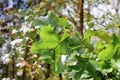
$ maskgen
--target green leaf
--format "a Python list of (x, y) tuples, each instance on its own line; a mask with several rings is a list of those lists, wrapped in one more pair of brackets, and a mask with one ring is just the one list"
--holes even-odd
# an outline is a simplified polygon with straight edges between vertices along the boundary
[(120, 59), (120, 47), (118, 47), (116, 52), (114, 56), (112, 57), (116, 60)]
[(52, 12), (50, 12), (48, 16), (48, 18), (49, 24), (50, 24), (55, 27), (57, 27), (57, 23), (59, 22), (59, 18), (60, 17), (56, 16), (57, 15)]
[(70, 36), (67, 32), (63, 32), (65, 33), (61, 36), (60, 41), (61, 43), (63, 41)]
[(87, 43), (91, 42), (90, 41), (91, 36), (94, 36), (94, 32), (90, 30), (88, 30), (84, 35), (85, 42)]
[(84, 68), (87, 62), (88, 62), (88, 58), (84, 58), (80, 56), (75, 56), (75, 57), (77, 60), (78, 61), (77, 64), (78, 65), (82, 68)]
[(67, 45), (65, 44), (68, 44), (64, 42), (62, 43), (56, 48), (56, 52), (60, 54), (66, 54), (67, 50), (66, 52)]
[(59, 43), (59, 38), (57, 34), (53, 31), (54, 28), (49, 25), (50, 26), (45, 26), (41, 28), (42, 29), (38, 31), (39, 36), (40, 34), (41, 40), (42, 41), (34, 43), (31, 48), (31, 51), (34, 53), (38, 52), (40, 49), (52, 49), (56, 47)]
[(101, 40), (97, 42), (96, 47), (94, 50), (94, 52), (98, 54), (102, 49), (104, 49), (105, 46), (104, 41)]
[(120, 45), (120, 37), (118, 36), (115, 35), (117, 34), (113, 34), (112, 37), (113, 41), (112, 44), (117, 47), (119, 47)]
[(89, 44), (91, 36), (96, 36), (102, 40), (103, 40), (109, 43), (111, 42), (111, 38), (109, 34), (104, 31), (100, 30), (102, 31), (93, 31), (89, 30), (84, 34), (84, 38)]
[[(40, 51), (39, 55), (43, 58), (45, 59), (46, 58), (52, 58), (50, 59), (55, 60), (55, 55), (53, 51), (54, 50), (40, 50)], [(49, 62), (50, 62), (50, 61), (49, 60)]]
[(40, 26), (38, 27), (48, 26), (49, 24), (54, 27), (62, 27), (63, 29), (66, 28), (71, 28), (71, 26), (66, 18), (59, 18), (55, 13), (51, 12), (46, 16), (43, 17), (39, 17), (41, 18), (33, 21), (33, 26)]
[(45, 26), (49, 25), (49, 23), (47, 19), (46, 18), (42, 18), (41, 16), (40, 20), (38, 19), (33, 21), (33, 26)]
[(111, 44), (107, 44), (105, 48), (107, 49), (103, 49), (98, 55), (98, 58), (101, 60), (107, 60), (111, 59), (114, 55), (117, 49), (116, 47), (115, 47)]
[(42, 40), (41, 42), (45, 41), (49, 41), (47, 42), (52, 41), (56, 43), (57, 42), (58, 43), (59, 42), (59, 38), (57, 34), (54, 32), (54, 28), (53, 27), (49, 25), (50, 26), (46, 26), (42, 28), (38, 31), (38, 33), (40, 36)]
[(99, 41), (97, 44), (96, 49), (99, 50), (103, 49), (105, 47), (103, 41)]
[(91, 76), (96, 80), (101, 80), (99, 76), (98, 78), (98, 75), (96, 73), (96, 68), (94, 67), (98, 67), (98, 64), (94, 63), (96, 62), (91, 61), (87, 63), (86, 68)]
[(70, 28), (71, 26), (66, 18), (59, 18), (59, 20), (58, 25), (62, 27)]
[(75, 77), (74, 75), (75, 80), (80, 80), (81, 77), (84, 72), (84, 69), (79, 70), (77, 73), (76, 71)]
[(99, 37), (101, 39), (107, 42), (110, 42), (111, 40), (111, 38), (109, 34), (104, 31), (96, 31), (95, 30), (94, 35)]
[(62, 61), (60, 56), (60, 60), (59, 58), (57, 68), (57, 73), (60, 73), (64, 71), (65, 69), (65, 65)]
[(106, 68), (106, 70), (111, 68), (111, 63), (108, 61), (101, 61), (99, 62), (98, 62), (102, 70), (105, 70)]
[(43, 27), (44, 26), (48, 26), (49, 24), (53, 26), (53, 27), (57, 27), (57, 23), (59, 22), (59, 17), (58, 17), (52, 12), (50, 12), (47, 16), (41, 17), (39, 17), (41, 18), (33, 21), (33, 26), (39, 26)]
[(72, 66), (68, 66), (67, 69), (69, 72), (73, 70), (80, 70), (80, 65), (70, 65)]
[(100, 70), (100, 66), (98, 62), (94, 60), (89, 60), (89, 62), (96, 70)]
[(69, 41), (70, 46), (71, 46), (75, 47), (80, 45), (80, 40), (75, 36), (70, 36)]

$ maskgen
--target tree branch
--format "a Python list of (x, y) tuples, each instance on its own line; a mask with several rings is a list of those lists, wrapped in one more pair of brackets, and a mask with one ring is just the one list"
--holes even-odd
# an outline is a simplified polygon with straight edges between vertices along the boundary
[(84, 4), (84, 0), (79, 0), (77, 5), (78, 11), (79, 9), (78, 13), (79, 17), (79, 21), (75, 21), (74, 18), (70, 17), (68, 17), (64, 15), (57, 10), (52, 6), (51, 7), (51, 3), (50, 5), (47, 1), (44, 0), (44, 2), (45, 2), (47, 7), (59, 16), (65, 18), (69, 19), (68, 20), (74, 24), (75, 27), (76, 25), (77, 30), (81, 35), (82, 37), (83, 35), (83, 31), (84, 25), (83, 27), (84, 19), (84, 12), (83, 8)]
[(84, 24), (83, 26), (84, 20), (84, 12), (83, 8), (84, 4), (84, 0), (79, 0), (77, 5), (79, 12), (79, 20), (77, 24), (77, 29), (79, 33), (80, 31), (81, 36), (83, 36), (83, 32)]
[(76, 26), (76, 23), (74, 19), (72, 18), (70, 18), (64, 15), (57, 10), (46, 1), (44, 0), (44, 2), (45, 2), (47, 7), (59, 16), (63, 18), (66, 18)]

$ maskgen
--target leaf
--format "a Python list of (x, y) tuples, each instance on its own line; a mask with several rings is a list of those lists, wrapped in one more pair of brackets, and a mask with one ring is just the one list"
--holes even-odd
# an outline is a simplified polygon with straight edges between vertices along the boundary
[(49, 26), (45, 26), (41, 28), (42, 29), (38, 31), (39, 36), (40, 34), (41, 40), (42, 41), (34, 43), (31, 48), (31, 51), (35, 53), (36, 52), (37, 52), (41, 49), (52, 49), (56, 47), (59, 43), (59, 38), (57, 34), (53, 31), (53, 26), (52, 28), (49, 24)]
[(114, 55), (117, 49), (116, 47), (115, 47), (111, 44), (107, 44), (105, 48), (107, 49), (103, 49), (98, 55), (98, 58), (101, 60), (110, 60)]
[(75, 77), (74, 75), (75, 80), (80, 80), (81, 77), (84, 72), (84, 69), (79, 70), (78, 73), (77, 71)]
[(89, 62), (96, 70), (100, 70), (100, 66), (98, 62), (94, 60), (89, 60)]
[(57, 27), (57, 23), (59, 22), (59, 18), (60, 17), (56, 16), (57, 15), (52, 12), (51, 11), (48, 15), (48, 19), (49, 23), (50, 24), (55, 27)]
[(80, 40), (75, 36), (70, 36), (69, 41), (70, 46), (74, 46), (72, 47), (76, 46), (75, 47), (80, 45)]
[(98, 62), (98, 63), (103, 71), (104, 70), (106, 69), (107, 70), (111, 68), (111, 63), (108, 61), (102, 61)]
[[(40, 50), (40, 53), (39, 53), (41, 57), (45, 59), (46, 58), (50, 58), (54, 60), (55, 60), (55, 56), (53, 52), (53, 50)], [(49, 60), (49, 62), (50, 62), (50, 61)]]
[(88, 30), (84, 35), (85, 42), (87, 43), (91, 42), (90, 41), (91, 36), (94, 36), (94, 32), (90, 30)]
[(61, 43), (63, 41), (70, 36), (67, 32), (63, 32), (65, 33), (61, 36), (60, 41)]
[(99, 41), (97, 44), (96, 49), (99, 50), (103, 49), (105, 47), (103, 41)]
[(67, 69), (70, 73), (72, 70), (80, 70), (80, 66), (78, 65), (70, 65), (72, 66), (68, 66)]
[(97, 36), (101, 39), (107, 42), (110, 42), (111, 38), (109, 34), (104, 31), (100, 30), (102, 31), (95, 31), (94, 35)]
[(98, 75), (96, 73), (96, 67), (98, 67), (98, 64), (94, 63), (96, 62), (90, 61), (89, 61), (86, 66), (86, 68), (89, 72), (90, 75), (96, 80), (101, 80), (99, 76), (98, 78)]
[(55, 13), (51, 12), (46, 16), (39, 17), (41, 18), (33, 21), (33, 26), (40, 26), (38, 27), (48, 26), (49, 24), (54, 27), (59, 27), (66, 28), (64, 27), (69, 28), (71, 28), (71, 26), (66, 18), (59, 18)]
[(44, 16), (39, 17), (41, 18), (33, 21), (33, 26), (42, 26), (40, 27), (44, 26), (48, 26), (49, 24), (53, 26), (53, 27), (57, 26), (57, 25), (59, 18), (60, 17), (58, 17), (52, 12), (51, 11), (48, 15), (43, 17)]
[(54, 28), (53, 27), (49, 25), (50, 26), (46, 26), (42, 28), (40, 28), (42, 29), (38, 31), (38, 33), (40, 36), (43, 42), (44, 41), (49, 41), (47, 42), (52, 41), (58, 42), (59, 40), (59, 39), (58, 35), (54, 32)]
[(47, 19), (46, 20), (46, 16), (45, 18), (41, 17), (39, 21), (39, 19), (33, 21), (33, 26), (45, 26), (49, 25), (49, 23)]
[(105, 48), (105, 45), (102, 40), (101, 40), (97, 42), (96, 47), (94, 50), (94, 52), (98, 54), (101, 50)]
[(60, 54), (66, 54), (67, 51), (66, 50), (67, 45), (66, 44), (68, 43), (64, 42), (62, 43), (56, 48), (56, 52)]
[(55, 53), (55, 61), (54, 59), (55, 65), (55, 72), (58, 73), (62, 72), (64, 70), (65, 66), (64, 62), (62, 60), (62, 54), (66, 54), (67, 50), (66, 52), (66, 43), (64, 42), (62, 43), (57, 47), (56, 46)]
[(84, 68), (86, 65), (88, 61), (88, 58), (84, 58), (80, 56), (75, 56), (75, 57), (77, 60), (78, 61), (77, 64), (78, 65), (82, 68)]
[(112, 37), (113, 41), (112, 44), (117, 47), (119, 47), (120, 45), (119, 46), (120, 42), (120, 37), (118, 36), (115, 35), (117, 34), (113, 34)]
[(65, 64), (62, 62), (61, 57), (60, 58), (57, 63), (58, 63), (57, 68), (57, 73), (60, 73), (64, 71), (65, 69)]
[(116, 52), (114, 56), (112, 57), (116, 60), (118, 60), (120, 57), (120, 47), (118, 47)]
[(71, 26), (66, 18), (59, 18), (58, 25), (62, 27), (70, 28)]
[(100, 38), (100, 39), (105, 41), (109, 43), (111, 42), (111, 38), (109, 34), (104, 31), (100, 30), (102, 31), (93, 31), (89, 30), (85, 33), (84, 38), (89, 44), (91, 36), (96, 36)]

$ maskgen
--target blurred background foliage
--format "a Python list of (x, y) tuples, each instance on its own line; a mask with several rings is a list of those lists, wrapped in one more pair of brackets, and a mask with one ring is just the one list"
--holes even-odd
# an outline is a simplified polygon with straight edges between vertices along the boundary
[[(120, 12), (119, 8), (120, 0), (0, 0), (0, 79), (3, 80), (119, 80), (120, 78), (120, 58), (119, 60), (120, 54), (120, 29), (119, 31), (120, 25)], [(84, 28), (83, 30), (83, 35), (81, 35), (81, 31), (77, 30), (80, 24), (80, 11), (79, 6), (82, 5), (78, 3), (81, 1), (84, 1), (83, 6), (84, 4), (83, 11), (83, 24)]]

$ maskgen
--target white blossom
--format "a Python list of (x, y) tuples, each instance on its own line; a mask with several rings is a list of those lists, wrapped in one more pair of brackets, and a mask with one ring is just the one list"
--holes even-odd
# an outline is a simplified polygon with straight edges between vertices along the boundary
[(19, 70), (17, 73), (18, 76), (22, 76), (23, 72), (22, 70)]
[(20, 31), (22, 31), (25, 35), (26, 32), (30, 30), (30, 28), (26, 25), (22, 25), (21, 29), (20, 27)]
[(18, 67), (22, 68), (26, 65), (25, 64), (21, 62), (15, 65)]
[(10, 80), (10, 78), (4, 78), (1, 80)]
[(4, 54), (1, 58), (1, 59), (3, 63), (3, 64), (7, 64), (11, 61), (10, 57), (10, 54)]
[(29, 16), (25, 16), (24, 18), (25, 20), (29, 19)]
[(16, 45), (18, 45), (22, 44), (23, 40), (24, 39), (16, 39), (14, 40), (10, 43), (12, 48), (15, 48)]
[(12, 30), (12, 34), (14, 34), (18, 32), (18, 30), (14, 29)]
[(61, 58), (62, 63), (65, 64), (66, 58), (67, 56), (66, 55), (62, 55)]

